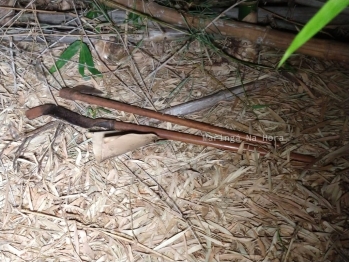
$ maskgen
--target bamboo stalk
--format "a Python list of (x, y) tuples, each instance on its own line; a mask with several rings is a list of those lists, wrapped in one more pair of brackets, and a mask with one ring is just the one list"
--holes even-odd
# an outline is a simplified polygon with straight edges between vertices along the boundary
[[(265, 27), (239, 22), (228, 20), (218, 20), (206, 28), (207, 33), (219, 34), (232, 37), (246, 39), (257, 44), (264, 45), (281, 49), (286, 50), (295, 36), (295, 35)], [(157, 20), (181, 28), (195, 28), (200, 30), (206, 27), (212, 21), (207, 18), (198, 17), (184, 13), (181, 13), (174, 9), (158, 5), (154, 2), (133, 1), (123, 0), (100, 0), (106, 5), (113, 8), (118, 8), (144, 14)], [(336, 41), (312, 38), (296, 52), (303, 54), (323, 59), (330, 59), (345, 62), (349, 62), (349, 49), (347, 44)]]

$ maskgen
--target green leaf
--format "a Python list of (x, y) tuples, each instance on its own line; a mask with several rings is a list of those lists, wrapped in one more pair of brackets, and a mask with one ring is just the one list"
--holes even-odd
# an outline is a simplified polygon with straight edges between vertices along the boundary
[(87, 116), (92, 118), (95, 119), (97, 115), (98, 108), (95, 109), (90, 106), (87, 108)]
[(81, 45), (79, 60), (79, 64), (78, 69), (79, 67), (79, 73), (85, 78), (86, 76), (84, 72), (86, 66), (87, 68), (92, 74), (93, 75), (101, 76), (101, 74), (94, 66), (93, 58), (91, 53), (86, 43), (82, 42)]
[(113, 112), (109, 110), (102, 107), (98, 107), (99, 110), (105, 112), (105, 113), (109, 113), (109, 114)]
[[(135, 26), (135, 27), (139, 27), (139, 28), (143, 27), (142, 22), (142, 17), (140, 15), (130, 12), (128, 15), (127, 19), (124, 21), (127, 23), (129, 23)], [(135, 4), (134, 7), (135, 9)]]
[(97, 69), (93, 67), (87, 67), (89, 71), (90, 71), (92, 75), (101, 77), (102, 76), (101, 72)]
[(89, 11), (86, 15), (87, 18), (92, 19), (93, 19), (100, 16), (102, 13), (102, 12), (96, 10), (93, 10)]
[(85, 56), (83, 50), (83, 48), (81, 48), (80, 51), (79, 59), (78, 70), (81, 76), (85, 77), (84, 68), (85, 70)]
[(252, 105), (252, 109), (260, 109), (268, 107), (270, 105), (266, 104), (268, 105)]
[(83, 51), (84, 59), (84, 60), (87, 66), (87, 68), (92, 74), (93, 75), (97, 75), (101, 76), (101, 75), (100, 71), (99, 71), (95, 68), (92, 55), (86, 43), (83, 43), (81, 50), (82, 53)]
[(349, 0), (329, 0), (312, 18), (297, 35), (289, 47), (286, 51), (278, 65), (278, 68), (300, 47), (311, 38), (327, 24), (343, 10), (349, 5)]
[(135, 25), (139, 24), (141, 20), (141, 18), (138, 14), (130, 13), (129, 14), (127, 20), (128, 21)]
[(49, 70), (50, 73), (53, 73), (60, 69), (69, 61), (70, 61), (73, 56), (78, 52), (80, 48), (81, 42), (79, 39), (68, 46), (59, 57), (57, 61), (55, 63)]
[(140, 18), (139, 17), (139, 15), (133, 13), (129, 13), (128, 16), (128, 20), (132, 20)]

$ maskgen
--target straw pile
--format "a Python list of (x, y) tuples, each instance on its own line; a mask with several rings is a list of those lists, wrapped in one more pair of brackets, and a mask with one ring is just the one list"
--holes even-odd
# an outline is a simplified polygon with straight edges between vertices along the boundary
[[(92, 51), (96, 66), (104, 75), (85, 80), (79, 75), (76, 56), (62, 69), (51, 76), (47, 71), (67, 45), (59, 44), (48, 48), (49, 44), (14, 42), (9, 38), (2, 38), (0, 45), (0, 155), (0, 226), (0, 261), (300, 261), (348, 261), (349, 163), (349, 124), (348, 99), (349, 69), (340, 64), (296, 55), (288, 62), (298, 71), (283, 76), (271, 68), (258, 69), (226, 60), (198, 40), (167, 41), (142, 43), (139, 47), (127, 45), (128, 54), (119, 38), (116, 45)], [(265, 158), (253, 153), (233, 153), (211, 148), (169, 141), (155, 143), (98, 164), (93, 157), (91, 140), (86, 137), (86, 130), (46, 117), (29, 121), (24, 114), (27, 109), (45, 103), (58, 103), (84, 115), (111, 118), (129, 122), (145, 121), (137, 116), (64, 100), (57, 96), (59, 88), (86, 84), (104, 91), (107, 97), (140, 106), (159, 110), (168, 106), (184, 102), (261, 77), (259, 92), (248, 93), (230, 102), (225, 102), (185, 117), (254, 134), (283, 137), (283, 149)], [(287, 160), (289, 150), (316, 156), (319, 161), (315, 166), (298, 165)], [(283, 55), (281, 51), (263, 48), (259, 54), (259, 63), (273, 67)], [(201, 132), (166, 123), (158, 123), (159, 127), (196, 134)], [(33, 23), (32, 32), (40, 36), (42, 25)], [(127, 42), (127, 34), (122, 33), (122, 40)]]

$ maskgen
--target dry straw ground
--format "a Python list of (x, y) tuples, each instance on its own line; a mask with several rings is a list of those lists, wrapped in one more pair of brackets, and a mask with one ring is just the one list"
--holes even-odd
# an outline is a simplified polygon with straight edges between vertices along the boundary
[[(296, 55), (289, 62), (298, 70), (287, 77), (270, 68), (258, 69), (233, 62), (221, 57), (199, 39), (174, 41), (144, 42), (136, 48), (128, 43), (128, 35), (124, 33), (133, 30), (132, 25), (118, 24), (122, 40), (114, 33), (117, 43), (111, 50), (97, 45), (98, 52), (91, 46), (96, 64), (104, 76), (83, 80), (77, 69), (77, 56), (52, 77), (47, 71), (67, 45), (58, 43), (53, 46), (37, 41), (15, 41), (3, 36), (0, 43), (0, 228), (0, 261), (276, 261), (348, 261), (349, 254), (348, 221), (349, 195), (348, 191), (349, 69), (340, 63), (318, 60)], [(263, 135), (283, 136), (284, 144), (281, 150), (265, 157), (250, 153), (233, 153), (211, 148), (169, 141), (159, 142), (97, 164), (93, 155), (91, 142), (86, 136), (86, 130), (46, 117), (30, 121), (25, 116), (26, 109), (45, 103), (58, 103), (84, 115), (113, 118), (130, 122), (142, 121), (138, 116), (60, 99), (57, 94), (60, 88), (86, 84), (104, 91), (107, 97), (143, 107), (161, 109), (167, 106), (184, 102), (258, 78), (265, 78), (259, 82), (261, 87), (257, 92), (249, 92), (231, 102), (225, 102), (185, 117), (246, 132)], [(287, 161), (287, 153), (291, 150), (316, 156), (320, 161), (314, 166), (305, 166)], [(274, 67), (282, 55), (280, 50), (262, 49), (259, 54), (259, 63)], [(31, 35), (44, 40), (42, 25), (32, 22), (29, 26)], [(198, 134), (197, 130), (162, 123), (156, 125), (169, 129)], [(81, 30), (81, 23), (87, 28), (97, 22), (81, 18), (75, 27)], [(104, 30), (111, 30), (109, 24), (104, 24)], [(102, 60), (103, 54), (109, 55), (109, 60)]]

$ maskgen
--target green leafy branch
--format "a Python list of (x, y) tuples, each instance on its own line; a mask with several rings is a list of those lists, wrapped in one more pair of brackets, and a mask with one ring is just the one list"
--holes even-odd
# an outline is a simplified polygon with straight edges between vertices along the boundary
[(79, 59), (78, 70), (82, 77), (87, 77), (85, 74), (85, 67), (89, 70), (91, 74), (97, 76), (101, 76), (101, 72), (95, 68), (95, 67), (92, 55), (90, 50), (87, 44), (80, 40), (77, 40), (68, 46), (59, 57), (55, 64), (50, 68), (49, 73), (53, 73), (62, 68), (67, 62), (71, 60), (73, 56), (79, 52)]

